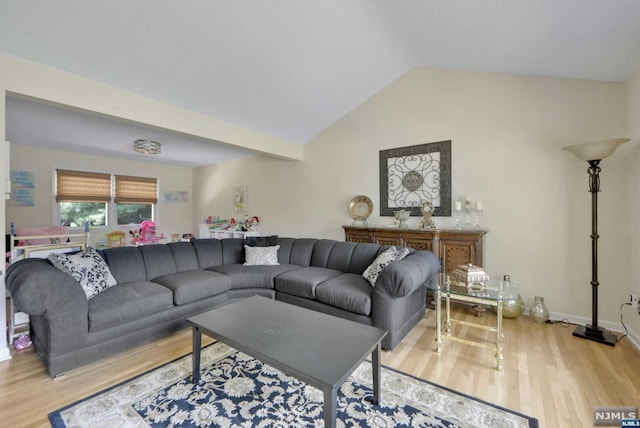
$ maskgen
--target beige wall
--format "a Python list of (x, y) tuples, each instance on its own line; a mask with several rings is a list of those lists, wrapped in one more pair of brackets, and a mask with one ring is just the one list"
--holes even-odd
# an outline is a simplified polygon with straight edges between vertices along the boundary
[[(510, 274), (519, 285), (526, 302), (530, 306), (534, 295), (544, 296), (549, 309), (557, 315), (584, 322), (591, 315), (590, 268), (590, 203), (586, 170), (587, 165), (560, 149), (568, 144), (620, 136), (626, 133), (626, 88), (624, 84), (497, 74), (421, 69), (412, 70), (341, 119), (304, 147), (304, 162), (292, 162), (263, 158), (251, 158), (194, 170), (194, 222), (208, 215), (232, 216), (231, 187), (247, 184), (249, 212), (262, 218), (265, 232), (288, 236), (345, 239), (340, 225), (351, 223), (346, 210), (350, 199), (357, 194), (367, 194), (374, 202), (373, 224), (389, 224), (390, 217), (379, 217), (378, 150), (452, 139), (452, 180), (454, 200), (465, 197), (483, 201), (485, 212), (482, 223), (491, 230), (487, 237), (486, 267), (491, 275)], [(600, 221), (600, 279), (608, 291), (601, 293), (600, 319), (619, 325), (618, 307), (627, 294), (626, 275), (628, 261), (620, 247), (627, 240), (624, 179), (624, 148), (603, 163)], [(451, 224), (451, 218), (436, 218), (436, 223), (443, 228)], [(420, 218), (414, 217), (409, 223), (417, 224)]]
[[(625, 160), (626, 182), (626, 203), (622, 208), (629, 213), (629, 220), (627, 232), (628, 244), (626, 251), (629, 261), (628, 293), (640, 295), (640, 146), (638, 142), (640, 138), (640, 71), (633, 79), (628, 82), (628, 135), (631, 139), (632, 148)], [(636, 314), (635, 310), (625, 307), (624, 312), (627, 325), (640, 336), (640, 314)]]
[[(14, 222), (16, 227), (30, 227), (49, 226), (53, 224), (53, 172), (56, 168), (139, 176), (158, 178), (159, 193), (160, 197), (157, 205), (156, 218), (159, 233), (164, 233), (168, 238), (173, 233), (188, 233), (193, 231), (192, 216), (192, 168), (170, 166), (156, 163), (127, 160), (50, 150), (15, 144), (11, 145), (11, 169), (33, 172), (35, 183), (34, 207), (16, 207), (7, 202), (6, 207), (6, 222), (5, 227), (8, 232), (10, 223)], [(189, 191), (189, 203), (165, 204), (163, 196), (165, 191)], [(104, 238), (108, 230), (91, 230), (91, 240), (94, 245), (98, 239)]]

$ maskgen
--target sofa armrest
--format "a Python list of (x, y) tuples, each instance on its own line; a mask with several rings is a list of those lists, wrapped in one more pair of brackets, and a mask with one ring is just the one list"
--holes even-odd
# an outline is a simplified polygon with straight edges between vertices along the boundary
[(36, 317), (42, 317), (47, 320), (49, 333), (39, 332), (40, 340), (48, 342), (47, 349), (62, 347), (67, 350), (73, 349), (79, 344), (84, 342), (88, 334), (88, 302), (81, 286), (74, 278), (50, 264), (47, 260), (39, 259), (25, 259), (11, 265), (7, 272), (6, 286), (11, 296), (14, 306), (20, 311)]
[(51, 265), (48, 261), (40, 259), (26, 259), (11, 266), (7, 273), (6, 286), (17, 309), (31, 315), (39, 315), (55, 313), (60, 310), (70, 310), (79, 314), (88, 314), (88, 305), (86, 297), (79, 283), (71, 276)]
[(382, 292), (393, 298), (398, 298), (407, 296), (411, 294), (417, 289), (421, 287), (435, 275), (439, 274), (440, 266), (437, 257), (431, 251), (415, 251), (403, 259), (392, 263), (383, 269), (377, 279), (375, 287), (378, 292)]

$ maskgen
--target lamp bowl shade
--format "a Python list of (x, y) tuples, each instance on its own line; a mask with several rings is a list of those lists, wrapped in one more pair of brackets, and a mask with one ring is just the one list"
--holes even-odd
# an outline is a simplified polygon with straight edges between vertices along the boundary
[(567, 150), (573, 154), (578, 158), (585, 161), (597, 160), (601, 160), (611, 155), (620, 145), (629, 141), (629, 138), (620, 138), (616, 139), (611, 139), (585, 143), (574, 144), (563, 148), (563, 150)]

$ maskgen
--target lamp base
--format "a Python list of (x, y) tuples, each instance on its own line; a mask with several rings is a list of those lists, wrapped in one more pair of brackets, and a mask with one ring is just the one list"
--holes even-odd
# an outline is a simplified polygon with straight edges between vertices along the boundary
[(617, 336), (613, 334), (607, 332), (599, 327), (594, 327), (588, 324), (585, 326), (579, 326), (574, 330), (573, 335), (574, 336), (594, 341), (611, 346), (615, 346), (617, 340)]

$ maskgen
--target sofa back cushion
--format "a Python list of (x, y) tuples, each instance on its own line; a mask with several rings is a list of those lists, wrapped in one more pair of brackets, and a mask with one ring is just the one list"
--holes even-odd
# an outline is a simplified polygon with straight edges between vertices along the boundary
[(290, 260), (293, 244), (297, 240), (294, 238), (284, 238), (278, 237), (278, 245), (280, 245), (280, 249), (278, 251), (278, 262), (281, 264), (290, 264)]
[(330, 269), (334, 269), (343, 272), (348, 273), (352, 255), (355, 248), (358, 244), (351, 242), (336, 242), (332, 248), (330, 252), (326, 267)]
[(225, 265), (240, 263), (241, 265), (244, 261), (244, 239), (240, 238), (227, 238), (221, 240), (222, 250), (222, 264)]
[(219, 266), (223, 264), (222, 253), (222, 245), (220, 240), (207, 238), (203, 239), (197, 239), (190, 241), (196, 253), (198, 264), (200, 269), (206, 269), (215, 266)]
[(176, 265), (176, 271), (179, 272), (190, 271), (199, 269), (198, 260), (194, 246), (189, 242), (175, 242), (167, 244), (173, 254)]
[(289, 263), (292, 264), (304, 267), (310, 266), (313, 252), (318, 239), (306, 238), (299, 238), (301, 239), (296, 239), (293, 243), (291, 251), (290, 259)]
[(135, 281), (144, 281), (146, 278), (145, 265), (138, 247), (120, 247), (101, 250), (100, 252), (107, 263), (112, 274), (118, 283), (123, 283)]
[(319, 239), (315, 244), (311, 259), (310, 265), (316, 267), (321, 267), (325, 268), (328, 266), (328, 262), (331, 251), (333, 247), (337, 242), (337, 241), (325, 239)]
[(161, 276), (176, 273), (176, 262), (173, 253), (168, 245), (162, 244), (155, 244), (151, 245), (145, 245), (138, 248), (143, 257), (147, 280), (150, 281)]
[(372, 243), (359, 243), (354, 249), (352, 253), (348, 272), (351, 273), (362, 274), (366, 269), (377, 257), (380, 246)]

